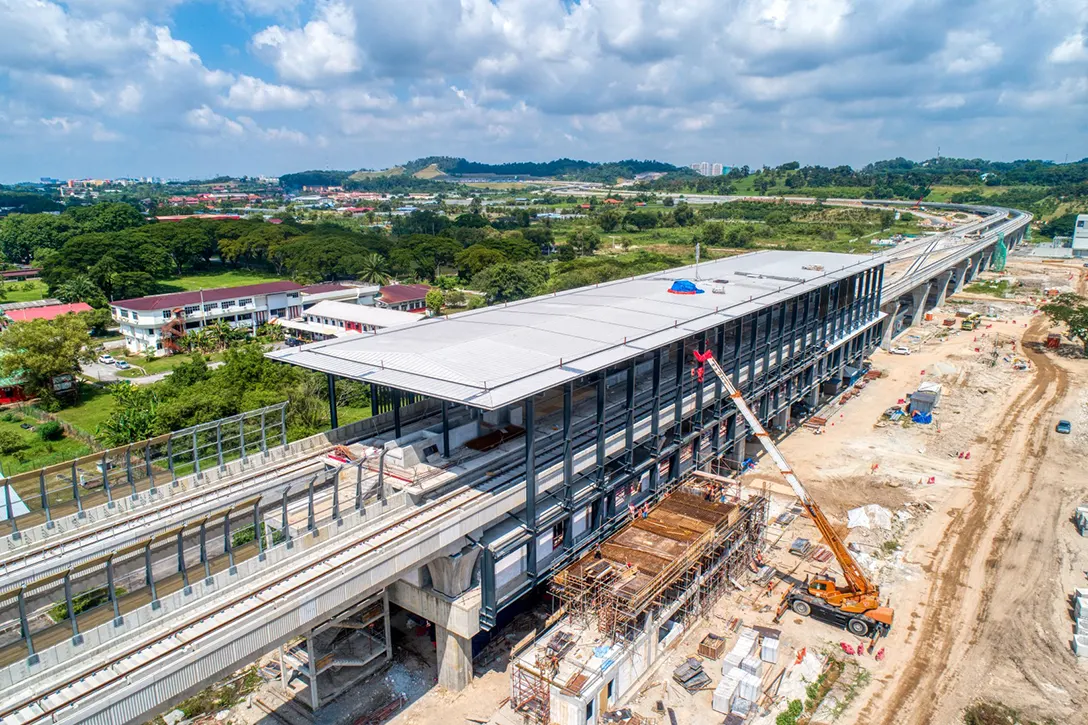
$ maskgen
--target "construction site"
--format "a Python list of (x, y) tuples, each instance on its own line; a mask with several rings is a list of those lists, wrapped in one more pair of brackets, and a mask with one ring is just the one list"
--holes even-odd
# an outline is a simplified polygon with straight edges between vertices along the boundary
[[(977, 270), (970, 287), (913, 295), (927, 307), (881, 313), (881, 265), (837, 255), (752, 256), (706, 269), (720, 289), (701, 296), (676, 283), (688, 270), (646, 277), (452, 320), (284, 353), (284, 361), (371, 381), (381, 401), (376, 422), (331, 450), (358, 467), (335, 468), (334, 483), (292, 504), (251, 502), (255, 526), (279, 523), (320, 563), (320, 543), (357, 525), (338, 512), (353, 496), (381, 528), (342, 548), (375, 542), (373, 560), (386, 567), (362, 597), (346, 597), (324, 615), (311, 595), (299, 600), (302, 624), (262, 649), (243, 693), (238, 669), (223, 685), (237, 694), (215, 714), (190, 717), (184, 702), (164, 717), (169, 724), (204, 719), (250, 724), (549, 725), (744, 723), (958, 723), (979, 703), (1012, 708), (1033, 722), (1080, 722), (1088, 708), (1088, 640), (1088, 586), (1088, 480), (1083, 475), (1088, 440), (1088, 377), (1082, 347), (1051, 324), (1039, 305), (1063, 291), (1088, 292), (1085, 270), (1073, 264), (1010, 258), (1002, 270)], [(477, 354), (490, 324), (510, 347), (490, 369)], [(547, 345), (566, 345), (557, 367), (534, 356)], [(906, 325), (881, 348), (882, 326), (893, 317)], [(258, 596), (291, 613), (296, 599)], [(260, 556), (280, 561), (272, 538)]]

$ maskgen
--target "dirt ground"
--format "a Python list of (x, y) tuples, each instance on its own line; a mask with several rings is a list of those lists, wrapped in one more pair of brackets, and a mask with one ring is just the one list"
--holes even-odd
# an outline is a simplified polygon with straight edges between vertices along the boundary
[[(947, 307), (897, 340), (913, 350), (908, 357), (875, 352), (872, 367), (885, 373), (849, 402), (825, 412), (830, 422), (821, 435), (799, 429), (780, 443), (781, 450), (878, 581), (897, 619), (890, 635), (876, 646), (884, 651), (881, 662), (870, 652), (850, 661), (851, 679), (838, 707), (813, 721), (886, 725), (951, 725), (962, 722), (963, 708), (978, 700), (999, 701), (1034, 719), (1052, 718), (1056, 723), (1083, 723), (1088, 709), (1088, 662), (1079, 663), (1072, 653), (1071, 592), (1088, 584), (1088, 538), (1079, 538), (1071, 520), (1075, 506), (1088, 500), (1088, 362), (1069, 344), (1058, 351), (1041, 349), (1049, 327), (1026, 293), (1000, 300), (969, 295), (949, 300)], [(706, 632), (723, 633), (734, 616), (748, 625), (769, 623), (785, 583), (769, 593), (750, 585), (721, 599), (711, 615), (686, 635), (647, 677), (628, 703), (636, 712), (665, 723), (669, 719), (651, 711), (655, 700), (665, 700), (682, 724), (721, 722), (723, 716), (710, 710), (710, 691), (690, 695), (671, 683), (670, 670), (693, 653)], [(436, 687), (418, 697), (391, 721), (397, 725), (450, 725), (521, 722), (504, 707), (510, 688), (502, 653), (484, 666), (471, 687), (457, 694)], [(843, 630), (788, 614), (781, 622), (783, 653), (775, 673), (801, 650), (842, 654), (840, 643), (858, 643)], [(943, 395), (930, 426), (883, 423), (882, 414), (925, 381), (941, 382)], [(784, 530), (775, 528), (767, 561), (798, 579), (829, 566), (792, 557), (786, 550), (794, 537), (820, 538), (809, 521), (800, 516)], [(1083, 294), (1088, 288), (1087, 270), (1079, 266), (1016, 262), (1013, 270), (1019, 277), (1061, 280)], [(891, 530), (845, 529), (846, 510), (875, 502), (893, 514)], [(765, 460), (743, 478), (753, 487), (767, 483), (781, 512), (792, 500), (772, 464)], [(986, 314), (981, 330), (966, 332), (940, 323), (964, 306)], [(1059, 418), (1073, 422), (1073, 435), (1058, 435), (1053, 428)], [(760, 723), (785, 709), (780, 702), (764, 711)], [(706, 666), (716, 684), (721, 674), (715, 662)]]

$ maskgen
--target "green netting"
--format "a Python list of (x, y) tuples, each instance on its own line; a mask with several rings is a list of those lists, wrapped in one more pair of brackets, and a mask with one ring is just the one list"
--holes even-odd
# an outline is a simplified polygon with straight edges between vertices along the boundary
[(1004, 234), (1000, 232), (997, 243), (991, 258), (990, 269), (995, 272), (1001, 272), (1005, 270), (1007, 258), (1007, 248), (1004, 241)]

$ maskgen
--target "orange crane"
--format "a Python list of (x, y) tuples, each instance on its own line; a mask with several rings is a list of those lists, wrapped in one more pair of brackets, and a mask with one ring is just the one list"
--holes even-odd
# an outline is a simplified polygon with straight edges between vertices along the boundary
[[(766, 452), (775, 463), (810, 516), (841, 567), (846, 583), (841, 588), (832, 577), (818, 576), (796, 585), (786, 592), (779, 609), (778, 617), (788, 608), (800, 616), (812, 616), (845, 628), (858, 637), (886, 635), (891, 627), (894, 615), (893, 609), (880, 605), (878, 586), (868, 578), (821, 510), (787, 462), (748, 404), (710, 352), (700, 353), (695, 351), (695, 359), (701, 365), (708, 364), (719, 379)], [(701, 366), (698, 371), (700, 382), (704, 374)]]

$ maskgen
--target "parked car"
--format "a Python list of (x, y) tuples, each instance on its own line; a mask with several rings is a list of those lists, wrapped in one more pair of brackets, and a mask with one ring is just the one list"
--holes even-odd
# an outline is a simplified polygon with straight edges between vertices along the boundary
[(109, 353), (99, 356), (98, 360), (100, 363), (109, 365), (115, 362), (114, 358)]
[(293, 337), (285, 337), (285, 346), (290, 347), (301, 346), (305, 343), (303, 341)]
[(1066, 420), (1059, 420), (1056, 426), (1056, 432), (1062, 434), (1071, 434), (1071, 425), (1070, 421)]
[(117, 368), (121, 370), (126, 370), (131, 368), (130, 364), (123, 360), (117, 360), (115, 364)]
[(911, 351), (908, 347), (902, 346), (897, 346), (890, 349), (890, 353), (894, 355), (910, 355)]

